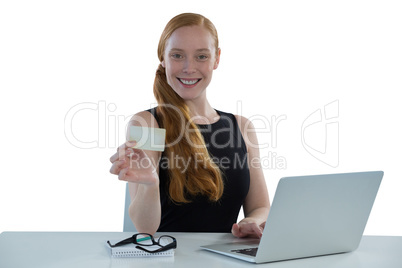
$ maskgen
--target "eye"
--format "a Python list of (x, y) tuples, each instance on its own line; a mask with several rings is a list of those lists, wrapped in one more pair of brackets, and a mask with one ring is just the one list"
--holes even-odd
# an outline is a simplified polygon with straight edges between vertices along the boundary
[(171, 57), (174, 59), (181, 59), (184, 57), (182, 55), (177, 53), (173, 53), (172, 55), (171, 53)]
[(196, 58), (199, 60), (203, 60), (201, 61), (206, 60), (208, 59), (208, 56), (206, 55), (200, 55)]

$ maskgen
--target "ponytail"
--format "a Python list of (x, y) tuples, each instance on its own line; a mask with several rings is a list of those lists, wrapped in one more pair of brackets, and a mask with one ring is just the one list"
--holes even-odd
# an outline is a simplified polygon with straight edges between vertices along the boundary
[[(169, 186), (169, 194), (171, 199), (177, 203), (187, 203), (191, 202), (191, 197), (199, 195), (204, 195), (208, 197), (210, 201), (217, 201), (222, 197), (224, 185), (222, 177), (219, 167), (215, 164), (210, 156), (205, 144), (203, 137), (196, 124), (191, 120), (189, 110), (183, 99), (171, 88), (167, 81), (164, 67), (159, 64), (156, 74), (154, 85), (154, 94), (158, 104), (156, 111), (160, 120), (161, 127), (166, 129), (166, 146), (164, 154), (168, 161), (172, 164), (168, 171), (170, 179)], [(184, 160), (186, 164), (186, 169), (181, 169), (173, 165), (177, 159)], [(173, 106), (175, 111), (171, 111)]]

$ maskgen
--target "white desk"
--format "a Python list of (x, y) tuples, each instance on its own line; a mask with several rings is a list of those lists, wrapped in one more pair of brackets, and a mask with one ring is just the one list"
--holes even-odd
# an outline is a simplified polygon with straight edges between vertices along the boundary
[(306, 267), (310, 268), (321, 267), (349, 267), (402, 268), (402, 237), (364, 236), (358, 249), (351, 253), (262, 264), (253, 264), (201, 250), (199, 246), (213, 243), (228, 242), (235, 239), (231, 234), (179, 233), (168, 233), (177, 238), (178, 246), (174, 257), (134, 258), (112, 258), (105, 242), (110, 239), (123, 239), (129, 237), (133, 233), (120, 233), (106, 232), (102, 233), (78, 232), (5, 232), (0, 234), (0, 268), (8, 268), (27, 267), (32, 268), (39, 267), (44, 268), (48, 267), (55, 268), (61, 267), (76, 268), (83, 267), (87, 268), (94, 267), (98, 268), (107, 267), (189, 267), (194, 268), (201, 267), (205, 268), (224, 267), (263, 267), (282, 268), (295, 267), (299, 268)]

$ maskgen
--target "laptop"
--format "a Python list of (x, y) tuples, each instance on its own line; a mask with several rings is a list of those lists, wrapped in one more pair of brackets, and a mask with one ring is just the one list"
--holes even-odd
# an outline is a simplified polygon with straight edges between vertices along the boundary
[(357, 248), (361, 239), (383, 176), (383, 171), (364, 172), (288, 177), (280, 178), (261, 240), (237, 239), (232, 243), (208, 245), (200, 247), (206, 250), (254, 263), (260, 263), (287, 260), (349, 252)]

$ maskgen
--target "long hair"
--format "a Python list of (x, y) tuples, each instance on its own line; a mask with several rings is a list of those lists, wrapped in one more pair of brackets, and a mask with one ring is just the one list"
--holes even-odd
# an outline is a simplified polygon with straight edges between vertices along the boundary
[[(160, 119), (162, 127), (166, 128), (166, 141), (165, 156), (169, 163), (175, 163), (176, 159), (181, 159), (188, 163), (185, 170), (170, 164), (168, 172), (170, 178), (169, 187), (169, 194), (171, 199), (177, 203), (187, 203), (191, 202), (191, 197), (199, 195), (205, 195), (212, 201), (217, 201), (222, 197), (224, 185), (221, 172), (218, 166), (213, 162), (205, 145), (205, 141), (196, 124), (191, 120), (189, 108), (181, 97), (168, 84), (164, 67), (160, 64), (157, 69), (154, 85), (154, 94), (158, 103), (157, 112)], [(176, 16), (168, 22), (161, 36), (158, 47), (158, 57), (161, 63), (164, 59), (164, 55), (166, 43), (174, 31), (180, 27), (189, 26), (203, 26), (209, 31), (214, 39), (216, 52), (218, 56), (219, 47), (217, 31), (211, 21), (201, 15), (192, 13), (185, 13)]]

